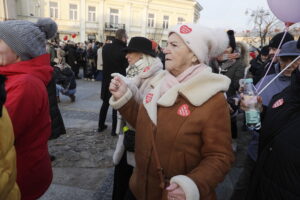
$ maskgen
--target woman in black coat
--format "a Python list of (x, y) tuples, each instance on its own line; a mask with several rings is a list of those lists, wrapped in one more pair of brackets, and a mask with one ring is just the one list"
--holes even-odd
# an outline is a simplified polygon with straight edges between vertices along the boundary
[(299, 200), (300, 198), (300, 70), (300, 66), (293, 72), (291, 85), (280, 93), (274, 96), (270, 103), (265, 115), (261, 132), (259, 144), (259, 155), (256, 166), (247, 196), (247, 200)]
[(57, 138), (61, 135), (66, 133), (66, 128), (65, 130), (64, 122), (59, 109), (57, 100), (56, 87), (55, 77), (53, 73), (53, 77), (52, 80), (48, 83), (47, 88), (50, 110), (51, 121), (51, 125), (52, 131), (51, 135), (49, 139), (53, 139)]

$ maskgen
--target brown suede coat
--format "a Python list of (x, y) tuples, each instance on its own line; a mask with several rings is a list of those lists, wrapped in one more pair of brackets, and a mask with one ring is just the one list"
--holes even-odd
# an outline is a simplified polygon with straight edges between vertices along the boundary
[(130, 89), (120, 98), (116, 100), (112, 97), (109, 102), (113, 108), (119, 110), (122, 115), (136, 130), (136, 147), (135, 152), (136, 166), (130, 181), (130, 187), (137, 200), (167, 200), (167, 191), (160, 188), (160, 181), (153, 151), (152, 140), (152, 134), (153, 136), (159, 159), (166, 177), (180, 186), (184, 191), (187, 200), (197, 200), (200, 195), (201, 200), (212, 200), (216, 199), (215, 189), (218, 183), (222, 181), (229, 170), (234, 159), (231, 143), (230, 122), (229, 110), (223, 93), (229, 88), (230, 80), (225, 76), (212, 73), (210, 68), (204, 66), (203, 70), (189, 79), (173, 86), (161, 94), (161, 87), (164, 83), (165, 72), (163, 71), (155, 77), (150, 83), (151, 89), (149, 91), (140, 103), (134, 100), (134, 90)]
[[(130, 181), (130, 187), (133, 193), (138, 200), (167, 200), (166, 195), (159, 186), (160, 180), (156, 168), (151, 142), (151, 134), (155, 135), (155, 141), (161, 164), (164, 170), (165, 175), (169, 179), (177, 175), (185, 175), (194, 181), (197, 186), (200, 193), (201, 200), (211, 200), (216, 199), (214, 188), (222, 181), (229, 170), (234, 159), (234, 157), (231, 146), (230, 121), (228, 108), (223, 93), (219, 92), (200, 106), (194, 106), (185, 98), (179, 95), (174, 105), (170, 107), (165, 107), (159, 106), (157, 110), (157, 127), (151, 121), (144, 106), (140, 105), (132, 99), (119, 110), (124, 118), (132, 125), (136, 128), (136, 167)], [(178, 115), (179, 107), (187, 103), (191, 114), (187, 117)]]

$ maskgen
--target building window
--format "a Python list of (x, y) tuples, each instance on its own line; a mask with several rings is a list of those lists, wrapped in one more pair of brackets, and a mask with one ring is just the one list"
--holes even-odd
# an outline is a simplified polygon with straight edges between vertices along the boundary
[(169, 16), (163, 16), (163, 29), (168, 29), (169, 25)]
[(185, 22), (185, 19), (182, 17), (178, 17), (177, 24), (181, 24)]
[(56, 2), (51, 2), (51, 0), (49, 5), (50, 9), (50, 17), (53, 18), (58, 18), (58, 3)]
[(77, 9), (77, 5), (75, 4), (70, 4), (69, 7), (69, 16), (70, 20), (75, 20), (79, 19), (77, 18), (77, 14), (78, 10)]
[(96, 41), (96, 35), (94, 34), (88, 34), (88, 40), (92, 42), (92, 41)]
[(148, 27), (154, 28), (152, 27), (154, 27), (155, 15), (151, 13), (149, 13), (148, 16)]
[(110, 12), (110, 24), (112, 25), (116, 25), (120, 22), (118, 21), (119, 19), (119, 10), (117, 9), (112, 9), (111, 7)]
[(96, 8), (92, 6), (88, 6), (88, 21), (93, 22), (97, 21), (96, 20)]

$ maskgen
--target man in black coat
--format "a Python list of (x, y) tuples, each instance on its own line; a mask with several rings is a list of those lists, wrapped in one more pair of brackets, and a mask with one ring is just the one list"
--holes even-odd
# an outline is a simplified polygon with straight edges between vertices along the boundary
[[(106, 117), (109, 106), (109, 99), (111, 96), (109, 89), (109, 85), (112, 78), (111, 75), (113, 73), (119, 73), (125, 76), (126, 74), (126, 67), (129, 65), (125, 57), (126, 56), (122, 49), (126, 47), (127, 39), (127, 35), (125, 29), (119, 29), (116, 33), (116, 37), (112, 44), (106, 44), (103, 48), (102, 52), (103, 62), (103, 78), (101, 92), (101, 99), (104, 100), (100, 110), (99, 117), (98, 132), (101, 132), (107, 128), (105, 124)], [(117, 123), (117, 111), (113, 109), (112, 120), (112, 127), (111, 134), (116, 135), (115, 131)]]
[(261, 78), (262, 73), (263, 75), (264, 67), (265, 67), (267, 62), (269, 62), (268, 57), (269, 59), (269, 46), (264, 46), (260, 51), (259, 55), (254, 59), (250, 61), (250, 64), (251, 66), (249, 70), (253, 76), (253, 84), (256, 85), (259, 81)]
[(291, 83), (292, 84), (280, 93), (274, 96), (268, 107), (263, 123), (259, 143), (259, 155), (249, 188), (246, 200), (260, 199), (258, 200), (296, 200), (300, 199), (300, 150), (300, 133), (299, 129), (300, 117), (300, 67), (293, 72)]
[(277, 62), (278, 62), (276, 57), (268, 72), (269, 65), (270, 65), (272, 60), (275, 55), (278, 48), (281, 49), (282, 45), (290, 41), (294, 40), (294, 36), (288, 32), (287, 33), (284, 38), (280, 47), (279, 46), (282, 39), (284, 35), (284, 32), (282, 32), (277, 34), (270, 40), (268, 47), (269, 45), (269, 53), (268, 51), (269, 60), (265, 62), (265, 63), (262, 68), (259, 69), (261, 70), (256, 71), (255, 77), (255, 81), (257, 82), (262, 78), (263, 78), (266, 73), (268, 74), (266, 75), (275, 74), (276, 72), (275, 67)]

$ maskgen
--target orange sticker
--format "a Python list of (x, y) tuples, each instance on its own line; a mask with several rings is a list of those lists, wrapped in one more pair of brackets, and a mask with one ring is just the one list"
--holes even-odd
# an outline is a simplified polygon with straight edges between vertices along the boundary
[(272, 105), (272, 108), (276, 108), (279, 107), (284, 104), (284, 99), (282, 98), (278, 100)]
[(192, 32), (192, 28), (190, 28), (186, 25), (182, 25), (180, 28), (180, 33), (185, 34), (190, 34), (188, 33)]
[(185, 117), (189, 116), (191, 113), (190, 109), (189, 111), (189, 106), (186, 104), (182, 104), (184, 105), (180, 106), (177, 112), (178, 115)]
[(148, 66), (144, 68), (143, 72), (146, 72), (150, 70), (150, 66)]
[(147, 103), (151, 102), (153, 97), (153, 93), (148, 93), (146, 96), (146, 103)]

